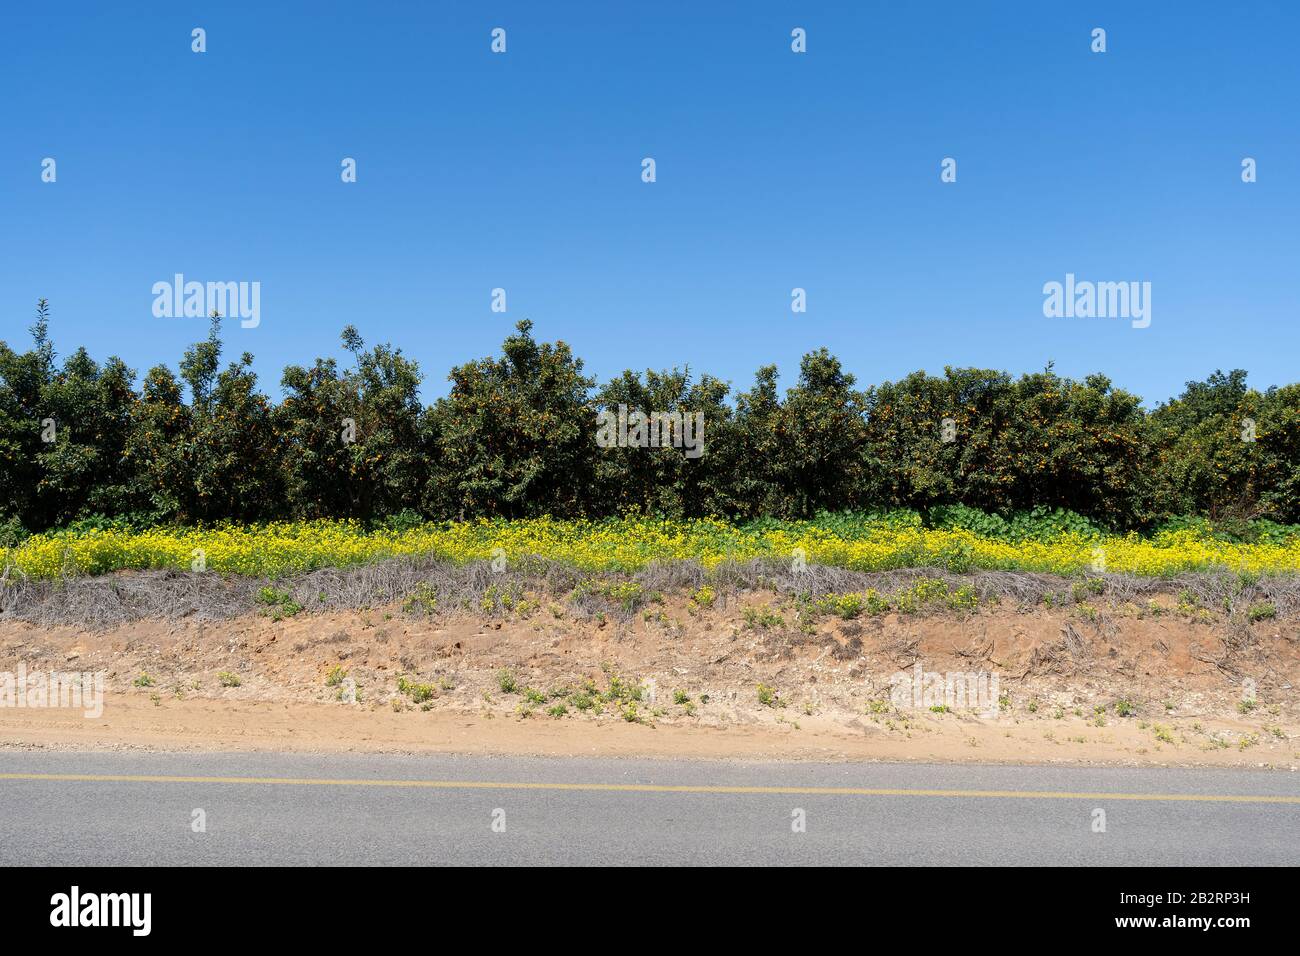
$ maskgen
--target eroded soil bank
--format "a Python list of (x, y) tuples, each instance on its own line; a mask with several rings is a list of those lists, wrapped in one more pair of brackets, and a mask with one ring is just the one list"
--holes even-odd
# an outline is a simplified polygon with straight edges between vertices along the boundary
[[(1300, 719), (1294, 686), (1300, 673), (1300, 619), (1258, 602), (1226, 614), (1187, 589), (1040, 581), (1033, 588), (912, 576), (853, 593), (843, 587), (812, 597), (760, 578), (729, 588), (669, 580), (661, 589), (610, 578), (580, 581), (485, 583), (452, 601), (445, 586), (409, 588), (405, 597), (362, 609), (312, 608), (299, 587), (260, 594), (254, 610), (221, 615), (152, 616), (101, 627), (7, 619), (0, 623), (0, 672), (104, 672), (103, 715), (91, 719), (75, 708), (0, 706), (0, 746), (17, 747), (418, 751), (810, 759), (1100, 763), (1300, 768)], [(899, 674), (942, 676), (914, 695)], [(945, 696), (944, 680), (956, 676), (969, 696)]]

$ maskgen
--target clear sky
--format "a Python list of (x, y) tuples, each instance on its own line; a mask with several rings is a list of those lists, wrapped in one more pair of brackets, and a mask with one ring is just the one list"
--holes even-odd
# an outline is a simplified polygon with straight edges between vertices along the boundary
[[(1295, 2), (698, 2), (166, 2), (6, 4), (0, 18), (0, 338), (25, 344), (36, 298), (50, 298), (56, 348), (119, 355), (138, 370), (171, 363), (207, 328), (203, 320), (153, 317), (151, 285), (180, 273), (193, 280), (261, 282), (261, 326), (226, 329), (229, 355), (253, 351), (264, 390), (278, 398), (281, 367), (340, 352), (338, 330), (354, 322), (368, 342), (392, 340), (423, 365), (426, 401), (444, 393), (450, 365), (494, 352), (517, 319), (532, 318), (539, 338), (567, 340), (602, 381), (624, 370), (690, 365), (747, 388), (758, 365), (775, 362), (792, 385), (801, 353), (825, 344), (865, 384), (947, 364), (1037, 371), (1051, 358), (1064, 375), (1101, 371), (1154, 404), (1217, 368), (1245, 367), (1257, 388), (1300, 380), (1300, 7)], [(1042, 286), (1069, 273), (1096, 281), (1151, 281), (1151, 327), (1136, 330), (1124, 319), (1044, 318)], [(807, 289), (807, 313), (791, 313), (791, 288)], [(939, 181), (944, 157), (957, 159), (957, 183)], [(340, 181), (342, 158), (356, 158), (358, 182)], [(1258, 182), (1241, 182), (1242, 158), (1257, 159)], [(506, 29), (507, 53), (490, 52), (492, 28)], [(791, 52), (793, 28), (807, 29), (807, 54)], [(492, 288), (506, 289), (508, 312), (490, 311)], [(207, 53), (191, 52), (192, 28), (207, 30)], [(1093, 27), (1107, 30), (1107, 52), (1091, 53)], [(641, 182), (642, 158), (656, 159), (657, 183)], [(57, 160), (57, 182), (41, 182), (43, 158)]]

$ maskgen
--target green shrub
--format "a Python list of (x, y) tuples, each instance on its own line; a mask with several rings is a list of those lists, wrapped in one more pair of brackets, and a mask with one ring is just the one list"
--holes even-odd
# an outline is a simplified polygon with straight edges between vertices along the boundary
[(1248, 617), (1251, 622), (1257, 622), (1263, 620), (1270, 620), (1276, 618), (1277, 614), (1276, 607), (1271, 603), (1262, 602), (1251, 605), (1248, 611)]

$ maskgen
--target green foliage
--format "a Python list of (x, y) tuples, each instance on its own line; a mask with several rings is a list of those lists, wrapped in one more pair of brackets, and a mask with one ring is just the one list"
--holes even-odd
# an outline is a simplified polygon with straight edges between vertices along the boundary
[(450, 370), (451, 393), (431, 410), (439, 448), (438, 477), (426, 494), (425, 509), (453, 516), (573, 516), (589, 511), (595, 474), (594, 410), (587, 399), (595, 381), (582, 375), (582, 363), (563, 342), (539, 345), (531, 336), (532, 323), (524, 320), (504, 343), (504, 358), (474, 361)]
[(355, 366), (339, 374), (333, 359), (319, 360), (309, 369), (293, 365), (285, 370), (282, 383), (286, 396), (277, 409), (277, 425), (286, 447), (286, 486), (294, 517), (306, 518), (348, 515), (368, 521), (389, 515), (388, 526), (408, 526), (420, 518), (411, 506), (419, 503), (430, 477), (428, 463), (434, 458), (431, 425), (418, 397), (421, 376), (415, 363), (403, 357), (401, 350), (382, 344), (367, 351), (357, 330), (348, 325), (342, 333), (343, 346), (353, 355)]
[(656, 593), (647, 593), (640, 583), (632, 581), (613, 581), (593, 577), (580, 580), (571, 594), (571, 600), (578, 601), (594, 597), (621, 609), (624, 613), (631, 613), (648, 600), (661, 601), (663, 595)]
[(191, 391), (188, 467), (190, 519), (201, 521), (253, 521), (270, 519), (276, 515), (276, 503), (285, 500), (281, 439), (274, 426), (273, 407), (267, 398), (256, 390), (256, 377), (251, 371), (252, 355), (244, 352), (238, 360), (219, 370), (221, 352), (220, 317), (212, 316), (209, 339), (190, 348), (181, 363), (181, 374)]
[(839, 595), (832, 595), (823, 600), (827, 609), (844, 619), (853, 619), (861, 614), (864, 606), (863, 595), (855, 593)]
[(854, 377), (842, 370), (839, 360), (822, 349), (803, 356), (798, 383), (786, 392), (785, 401), (778, 399), (775, 366), (766, 366), (758, 371), (753, 389), (737, 396), (733, 433), (744, 459), (730, 477), (732, 506), (727, 512), (742, 516), (777, 515), (787, 517), (810, 517), (823, 510), (863, 507), (871, 502), (862, 450), (867, 435), (865, 394), (854, 389)]
[(691, 601), (697, 606), (703, 608), (710, 608), (716, 603), (716, 590), (711, 586), (705, 584), (691, 594)]
[(984, 537), (1016, 542), (1028, 540), (1050, 541), (1064, 534), (1072, 534), (1085, 538), (1097, 537), (1104, 530), (1084, 516), (1065, 509), (1037, 506), (1026, 512), (1015, 513), (1007, 517), (958, 504), (938, 506), (928, 509), (925, 515), (925, 526), (942, 529), (962, 528)]
[(768, 629), (781, 628), (785, 627), (785, 620), (780, 614), (770, 608), (745, 607), (742, 612), (742, 617), (747, 627), (754, 629)]
[(740, 455), (732, 434), (732, 412), (725, 402), (728, 385), (707, 375), (694, 382), (688, 369), (657, 372), (648, 369), (642, 376), (629, 369), (597, 391), (591, 421), (595, 423), (595, 412), (605, 410), (618, 417), (620, 410), (679, 415), (686, 419), (693, 415), (703, 415), (703, 452), (690, 458), (683, 439), (676, 434), (677, 424), (649, 427), (647, 437), (659, 447), (598, 447), (594, 473), (595, 490), (605, 512), (613, 513), (647, 511), (671, 517), (691, 517), (707, 513), (725, 513), (733, 507), (729, 483)]
[(399, 693), (403, 694), (409, 697), (413, 703), (420, 704), (430, 701), (436, 696), (436, 690), (432, 684), (409, 681), (405, 676), (399, 676), (397, 684)]
[[(1249, 541), (1258, 534), (1276, 534), (1275, 523), (1300, 523), (1300, 385), (1272, 388), (1262, 393), (1247, 387), (1245, 371), (1235, 370), (1225, 374), (1218, 370), (1203, 382), (1189, 382), (1182, 396), (1158, 407), (1148, 419), (1156, 455), (1153, 465), (1153, 508), (1160, 515), (1198, 515), (1209, 519), (1220, 534)], [(1263, 518), (1268, 525), (1251, 521)]]
[[(920, 372), (861, 390), (832, 354), (821, 348), (802, 357), (797, 380), (782, 395), (775, 366), (762, 367), (746, 392), (687, 369), (626, 371), (599, 388), (567, 344), (536, 342), (530, 322), (520, 321), (497, 355), (452, 367), (450, 394), (427, 408), (419, 399), (423, 373), (398, 347), (366, 344), (352, 325), (342, 331), (346, 362), (323, 358), (284, 369), (278, 404), (261, 393), (248, 353), (223, 364), (222, 317), (213, 314), (207, 336), (187, 349), (175, 369), (155, 366), (140, 380), (117, 357), (98, 364), (81, 348), (60, 362), (51, 341), (49, 304), (40, 300), (26, 352), (0, 341), (0, 545), (13, 545), (29, 534), (91, 521), (133, 526), (337, 517), (400, 531), (430, 519), (542, 516), (599, 518), (636, 512), (683, 518), (714, 516), (772, 526), (815, 516), (848, 539), (880, 525), (960, 528), (1005, 541), (1044, 540), (1067, 532), (1087, 539), (1108, 530), (1189, 528), (1233, 541), (1277, 544), (1300, 535), (1300, 383), (1261, 392), (1248, 387), (1244, 371), (1217, 372), (1147, 414), (1136, 397), (1097, 374), (1076, 382), (1046, 370), (1018, 377), (992, 370), (947, 368), (940, 377)], [(703, 415), (703, 455), (689, 458), (684, 448), (600, 448), (596, 443), (597, 412), (619, 408)], [(969, 570), (972, 556), (958, 543), (941, 560), (953, 572)]]
[(403, 610), (409, 613), (422, 613), (431, 616), (437, 609), (438, 603), (435, 589), (426, 582), (420, 582), (406, 600), (403, 605)]
[(1145, 518), (1143, 469), (1147, 453), (1139, 398), (1115, 388), (1100, 374), (1078, 382), (1058, 376), (1049, 368), (1016, 380), (999, 371), (947, 368), (942, 379), (918, 372), (897, 383), (884, 383), (867, 394), (868, 433), (865, 451), (873, 500), (920, 509), (960, 504), (991, 514), (1006, 515), (1038, 508), (1078, 512), (1112, 526), (1133, 524)]
[(1276, 618), (1277, 614), (1276, 607), (1272, 603), (1264, 602), (1252, 604), (1248, 610), (1248, 618), (1252, 623), (1264, 620), (1271, 620)]
[(0, 521), (0, 547), (11, 548), (20, 545), (29, 535), (16, 516)]
[(256, 597), (257, 602), (265, 606), (264, 613), (271, 617), (273, 621), (279, 621), (286, 617), (292, 617), (303, 610), (303, 606), (294, 600), (290, 591), (279, 591), (272, 587), (267, 586), (260, 589)]

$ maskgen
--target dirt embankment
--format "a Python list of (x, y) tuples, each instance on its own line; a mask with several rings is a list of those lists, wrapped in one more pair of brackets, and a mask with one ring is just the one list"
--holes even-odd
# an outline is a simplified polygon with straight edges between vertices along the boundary
[(148, 618), (99, 629), (11, 620), (0, 622), (0, 672), (107, 672), (103, 714), (94, 719), (73, 708), (0, 706), (0, 745), (25, 746), (427, 751), (909, 760), (943, 760), (1300, 767), (1300, 619), (1261, 611), (1229, 616), (1206, 608), (1185, 592), (1128, 594), (1118, 587), (1039, 589), (1028, 601), (992, 594), (987, 582), (967, 593), (954, 578), (932, 589), (906, 583), (879, 604), (833, 595), (812, 601), (776, 587), (650, 589), (609, 580), (566, 588), (486, 585), (450, 607), (443, 591), (415, 588), (406, 598), (359, 610), (303, 608), (290, 590), (261, 595), (259, 609), (219, 620)]

